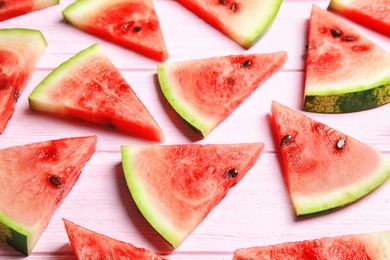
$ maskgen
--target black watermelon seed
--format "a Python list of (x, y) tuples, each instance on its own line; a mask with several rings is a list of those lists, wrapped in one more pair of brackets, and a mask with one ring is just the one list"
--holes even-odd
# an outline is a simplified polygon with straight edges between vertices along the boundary
[(346, 141), (346, 139), (342, 137), (341, 137), (336, 144), (336, 149), (339, 150), (343, 149), (345, 145)]
[(242, 65), (242, 67), (249, 67), (251, 65), (251, 61), (249, 60), (245, 60)]
[(229, 170), (224, 174), (225, 179), (226, 178), (235, 178), (238, 174), (238, 170), (234, 168)]
[(330, 30), (332, 35), (334, 38), (338, 38), (341, 37), (341, 32), (337, 29), (333, 28)]
[(222, 4), (226, 4), (226, 0), (219, 0), (219, 3)]
[(133, 26), (133, 31), (135, 32), (139, 32), (143, 29), (139, 26), (135, 26), (134, 28)]
[(289, 145), (291, 142), (293, 138), (292, 136), (288, 134), (289, 135), (285, 135), (282, 139), (280, 143), (280, 146)]
[(49, 177), (49, 179), (50, 183), (56, 187), (62, 187), (62, 183), (60, 178), (57, 176), (53, 175)]

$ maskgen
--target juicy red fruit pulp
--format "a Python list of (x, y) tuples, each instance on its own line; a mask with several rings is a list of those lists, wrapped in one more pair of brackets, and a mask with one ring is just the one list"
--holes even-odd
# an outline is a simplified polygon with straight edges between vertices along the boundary
[(131, 3), (125, 2), (116, 4), (108, 8), (100, 15), (92, 20), (89, 24), (94, 24), (98, 28), (103, 28), (99, 31), (97, 31), (93, 28), (86, 28), (87, 31), (93, 32), (104, 38), (113, 39), (120, 44), (131, 47), (131, 48), (152, 58), (163, 61), (167, 59), (168, 55), (165, 50), (160, 46), (165, 46), (161, 33), (158, 20), (154, 10), (150, 7), (141, 2), (137, 3)]

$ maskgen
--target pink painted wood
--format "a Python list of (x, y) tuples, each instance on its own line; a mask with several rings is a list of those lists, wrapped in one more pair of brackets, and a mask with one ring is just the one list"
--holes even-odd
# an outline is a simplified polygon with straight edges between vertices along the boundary
[[(174, 1), (164, 0), (153, 0), (160, 20), (170, 57), (167, 62), (241, 53), (268, 52), (286, 50), (289, 58), (284, 67), (267, 81), (224, 122), (204, 140), (197, 140), (194, 132), (185, 125), (166, 103), (159, 90), (156, 79), (156, 68), (157, 62), (82, 32), (64, 22), (61, 11), (74, 1), (64, 0), (58, 5), (0, 23), (0, 28), (24, 27), (38, 29), (43, 32), (49, 44), (37, 67), (36, 71), (16, 106), (16, 110), (4, 134), (0, 136), (0, 148), (65, 137), (96, 134), (98, 138), (98, 148), (90, 162), (86, 165), (78, 182), (56, 213), (30, 256), (33, 259), (74, 259), (62, 222), (63, 217), (83, 226), (112, 237), (156, 252), (170, 259), (230, 259), (236, 248), (246, 247), (345, 234), (378, 231), (390, 229), (390, 221), (386, 212), (390, 205), (390, 183), (386, 183), (361, 201), (343, 209), (329, 214), (298, 220), (294, 217), (292, 206), (283, 180), (277, 153), (273, 141), (269, 118), (271, 100), (276, 100), (300, 111), (302, 104), (302, 90), (307, 24), (313, 2), (325, 9), (330, 1), (285, 0), (271, 28), (259, 42), (249, 50), (245, 50)], [(145, 144), (149, 142), (113, 131), (76, 121), (50, 118), (30, 111), (27, 98), (35, 86), (54, 68), (81, 50), (97, 42), (99, 43), (159, 123), (166, 137), (165, 144), (188, 143), (224, 143), (261, 141), (266, 144), (265, 150), (258, 162), (247, 175), (207, 217), (199, 227), (174, 251), (149, 225), (139, 212), (127, 188), (121, 166), (120, 146), (130, 144)], [(340, 115), (310, 114), (312, 118), (327, 124), (373, 146), (384, 153), (390, 154), (390, 104), (368, 111)], [(390, 39), (345, 20), (390, 52)], [(4, 243), (0, 243), (0, 259), (22, 259), (21, 255)]]

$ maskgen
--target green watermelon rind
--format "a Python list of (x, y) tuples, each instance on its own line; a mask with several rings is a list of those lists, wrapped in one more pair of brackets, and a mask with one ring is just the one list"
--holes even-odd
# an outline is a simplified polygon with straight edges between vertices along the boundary
[(66, 61), (56, 68), (45, 78), (41, 82), (31, 93), (28, 98), (29, 100), (29, 105), (32, 110), (39, 111), (48, 111), (60, 113), (62, 112), (55, 108), (55, 103), (50, 103), (46, 106), (44, 103), (45, 92), (52, 87), (51, 82), (57, 82), (69, 76), (69, 72), (75, 65), (83, 63), (86, 59), (86, 57), (95, 55), (99, 52), (103, 52), (98, 44), (94, 44), (89, 47), (81, 51)]
[(249, 49), (259, 41), (262, 37), (270, 28), (278, 13), (280, 8), (283, 1), (284, 0), (273, 0), (272, 3), (272, 8), (268, 10), (267, 11), (267, 17), (262, 16), (262, 20), (257, 23), (258, 26), (256, 30), (253, 31), (252, 35), (246, 37), (249, 37), (247, 38), (243, 37), (244, 40), (241, 41), (237, 40), (239, 44), (243, 46), (244, 48)]
[(33, 10), (38, 10), (43, 9), (50, 6), (56, 5), (60, 3), (60, 0), (33, 0)]
[(298, 216), (317, 214), (331, 209), (335, 209), (349, 204), (365, 196), (383, 184), (390, 176), (390, 158), (382, 158), (382, 163), (370, 173), (367, 174), (367, 178), (353, 183), (350, 185), (328, 194), (322, 194), (318, 196), (311, 194), (308, 197), (296, 195), (292, 197), (295, 211)]
[(306, 94), (304, 100), (304, 110), (309, 112), (328, 113), (346, 113), (360, 111), (369, 109), (377, 107), (386, 104), (390, 102), (390, 95), (387, 94), (390, 93), (390, 78), (389, 81), (383, 84), (376, 87), (364, 90), (351, 92), (347, 93), (331, 93), (327, 95)]
[[(13, 221), (5, 216), (0, 211), (0, 241), (4, 241), (5, 242), (9, 245), (16, 249), (20, 252), (28, 256), (32, 249), (33, 248), (29, 248), (30, 242), (29, 244), (27, 237), (29, 236), (25, 235), (28, 233), (29, 229), (18, 223), (13, 222)], [(10, 227), (12, 226), (13, 228)]]
[(205, 115), (201, 115), (184, 100), (177, 98), (178, 94), (174, 93), (175, 89), (180, 89), (179, 86), (173, 86), (174, 82), (169, 77), (171, 68), (174, 69), (175, 65), (173, 64), (158, 64), (157, 69), (158, 78), (161, 88), (161, 89), (168, 102), (175, 110), (180, 116), (192, 129), (198, 133), (203, 137), (207, 136), (212, 130), (214, 127), (216, 121), (211, 118), (205, 118)]
[[(87, 14), (88, 14), (88, 10), (92, 10), (102, 5), (100, 1), (95, 1), (77, 0), (77, 1), (70, 5), (62, 11), (62, 13), (66, 21), (73, 23), (76, 21), (80, 22), (81, 21), (86, 20), (84, 19), (79, 19), (79, 17), (83, 16)], [(91, 8), (91, 4), (93, 4), (96, 6), (92, 7)], [(81, 11), (85, 11), (84, 13)]]
[(137, 147), (131, 146), (121, 146), (122, 164), (124, 171), (126, 182), (135, 203), (142, 214), (147, 220), (150, 224), (165, 240), (175, 248), (183, 241), (187, 234), (183, 234), (177, 231), (174, 226), (171, 226), (169, 220), (165, 221), (161, 216), (156, 216), (155, 212), (150, 205), (154, 205), (153, 199), (148, 196), (149, 192), (146, 190), (146, 186), (143, 185), (141, 180), (137, 176), (135, 167), (131, 158), (137, 153)]
[[(264, 1), (251, 1), (256, 3), (252, 6), (251, 6), (241, 13), (237, 12), (238, 18), (236, 18), (234, 13), (229, 10), (232, 16), (231, 18), (227, 21), (213, 17), (214, 13), (209, 14), (207, 6), (205, 7), (200, 4), (194, 4), (187, 0), (179, 0), (180, 3), (187, 8), (198, 15), (205, 21), (212, 25), (246, 49), (250, 49), (268, 30), (275, 19), (283, 1), (282, 0)], [(192, 5), (201, 5), (201, 6), (192, 8)], [(197, 13), (197, 8), (201, 9), (201, 13)], [(242, 5), (252, 4), (247, 2)], [(244, 12), (250, 9), (250, 12)], [(259, 4), (265, 4), (262, 6)]]

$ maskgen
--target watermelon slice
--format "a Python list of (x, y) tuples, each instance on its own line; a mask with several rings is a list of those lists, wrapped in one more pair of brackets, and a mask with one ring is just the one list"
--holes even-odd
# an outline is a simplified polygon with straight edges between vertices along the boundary
[(0, 134), (2, 134), (14, 112), (16, 103), (30, 79), (35, 70), (36, 66), (46, 47), (47, 43), (41, 32), (37, 30), (27, 29), (1, 29), (0, 32)]
[(119, 241), (99, 233), (89, 230), (66, 219), (63, 219), (66, 231), (72, 248), (77, 259), (101, 259), (103, 255), (105, 259), (129, 260), (133, 259), (164, 260), (160, 256), (144, 248), (139, 248), (130, 243)]
[(122, 163), (128, 187), (136, 204), (146, 219), (167, 242), (176, 247), (198, 226), (213, 208), (226, 196), (229, 189), (237, 184), (258, 160), (264, 148), (264, 143), (244, 143), (242, 144), (209, 144), (205, 145), (197, 144), (161, 145), (129, 146), (122, 146)]
[(78, 0), (63, 10), (63, 15), (65, 20), (82, 30), (112, 42), (133, 50), (141, 54), (159, 61), (165, 61), (169, 56), (157, 16), (155, 12), (152, 0)]
[(205, 0), (176, 0), (181, 4), (204, 20), (212, 26), (220, 31), (242, 46), (247, 49), (254, 45), (270, 26), (277, 14), (283, 1), (281, 0), (248, 0), (244, 1), (228, 0), (217, 0), (213, 1)]
[(1, 1), (0, 2), (0, 21), (3, 21), (9, 19), (29, 13), (34, 11), (43, 9), (53, 5), (59, 4), (59, 0), (3, 0)]
[(170, 63), (158, 64), (158, 77), (162, 91), (168, 101), (180, 116), (202, 136), (205, 137), (216, 127), (223, 121), (243, 102), (267, 79), (274, 73), (283, 66), (287, 59), (287, 53), (283, 51), (272, 53), (235, 55)]
[(390, 231), (382, 231), (378, 232), (346, 235), (330, 237), (325, 237), (316, 239), (292, 242), (288, 242), (272, 245), (238, 249), (234, 253), (233, 260), (246, 260), (269, 259), (282, 259), (313, 260), (327, 260), (334, 259), (345, 260), (349, 259), (364, 260), (386, 260), (390, 259)]
[(324, 124), (316, 121), (273, 100), (271, 109), (274, 121), (277, 140), (280, 144), (279, 148), (283, 162), (284, 175), (295, 211), (298, 216), (317, 213), (349, 204), (363, 197), (379, 186), (390, 177), (390, 159), (373, 148)]
[(330, 113), (337, 113), (354, 112), (376, 107), (390, 102), (390, 54), (363, 36), (357, 31), (346, 24), (332, 13), (326, 11), (313, 4), (310, 21), (308, 49), (307, 55), (305, 87), (304, 110), (313, 112)]
[(142, 137), (160, 141), (164, 141), (163, 133), (157, 123), (140, 100), (103, 51), (98, 44), (94, 44), (74, 56), (52, 71), (33, 91), (29, 97), (30, 107), (32, 110), (44, 112), (67, 117), (71, 117), (115, 128), (122, 131)]
[(378, 32), (390, 37), (390, 5), (389, 1), (377, 0), (369, 0), (371, 1), (363, 0), (331, 0), (328, 9), (333, 11), (351, 20)]
[(84, 166), (95, 152), (97, 140), (96, 136), (67, 138), (11, 147), (0, 150), (0, 193), (0, 239), (24, 254), (29, 255), (42, 233), (46, 228), (56, 210), (75, 184)]

